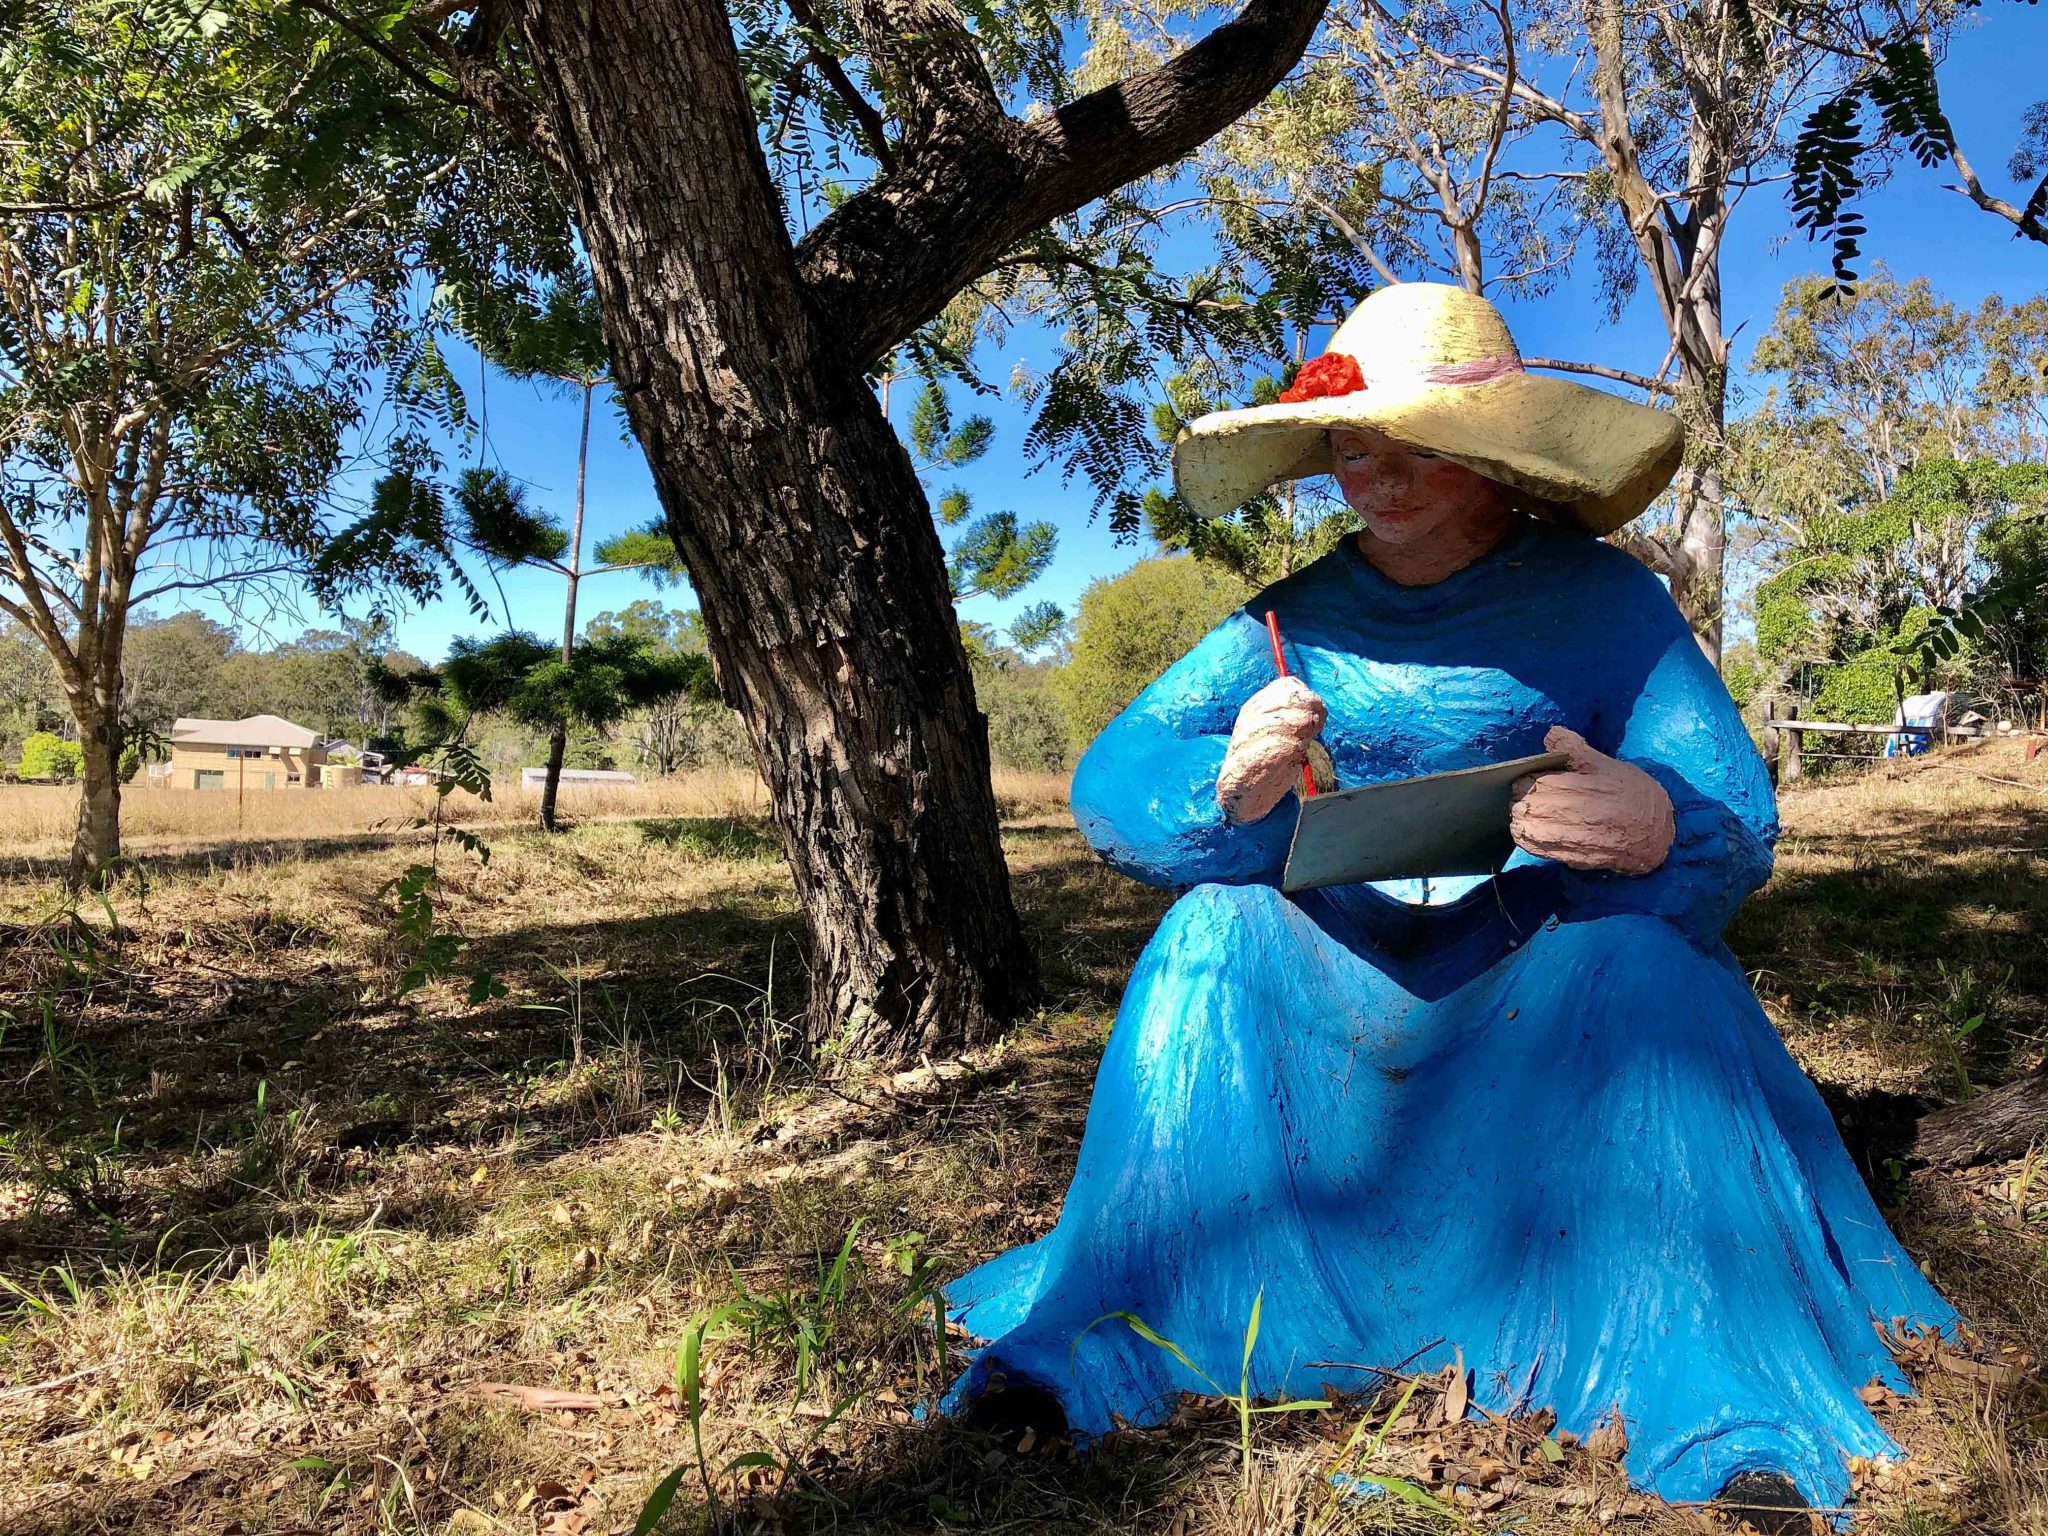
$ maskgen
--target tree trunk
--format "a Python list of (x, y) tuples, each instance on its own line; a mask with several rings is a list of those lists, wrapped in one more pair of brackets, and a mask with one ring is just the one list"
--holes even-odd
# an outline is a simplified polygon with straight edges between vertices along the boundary
[(811, 313), (760, 150), (726, 10), (709, 4), (649, 9), (608, 0), (573, 8), (526, 2), (517, 21), (542, 83), (559, 143), (573, 147), (571, 177), (618, 385), (702, 609), (718, 685), (745, 721), (809, 922), (812, 1038), (846, 1055), (890, 1059), (982, 1040), (1035, 996), (1036, 973), (1012, 900), (997, 829), (985, 720), (976, 708), (937, 533), (911, 463), (867, 384), (862, 366)]
[(1726, 538), (1720, 464), (1725, 442), (1728, 344), (1722, 330), (1722, 298), (1718, 256), (1729, 210), (1721, 191), (1737, 160), (1739, 114), (1717, 43), (1728, 35), (1728, 19), (1716, 11), (1716, 27), (1702, 30), (1701, 17), (1690, 20), (1686, 38), (1703, 52), (1678, 72), (1687, 82), (1686, 110), (1678, 122), (1687, 139), (1690, 194), (1682, 217), (1676, 217), (1643, 168), (1630, 104), (1629, 31), (1623, 0), (1593, 0), (1587, 31), (1595, 58), (1592, 88), (1599, 108), (1591, 135), (1612, 174), (1612, 192), (1631, 234), (1680, 366), (1677, 405), (1691, 440), (1677, 491), (1675, 531), (1668, 550), (1672, 594), (1710, 662), (1719, 669), (1722, 645), (1723, 572)]
[[(589, 427), (594, 385), (587, 380), (582, 383), (582, 410), (576, 488), (568, 564), (561, 657), (565, 667), (571, 662), (574, 648), (579, 584), (581, 576), (580, 554), (584, 523)], [(547, 833), (558, 831), (556, 810), (566, 746), (567, 723), (558, 721), (552, 731), (540, 810), (540, 826)]]
[(66, 881), (75, 890), (99, 878), (120, 856), (120, 787), (114, 713), (109, 700), (96, 697), (72, 700), (79, 731), (82, 754), (82, 772), (78, 815)]
[(1726, 534), (1721, 471), (1715, 465), (1683, 469), (1677, 491), (1677, 533), (1671, 553), (1671, 592), (1709, 663), (1719, 670), (1723, 644), (1723, 580)]
[(566, 726), (557, 722), (550, 733), (548, 754), (539, 812), (539, 822), (543, 831), (552, 833), (558, 830), (557, 807), (559, 784), (566, 753)]

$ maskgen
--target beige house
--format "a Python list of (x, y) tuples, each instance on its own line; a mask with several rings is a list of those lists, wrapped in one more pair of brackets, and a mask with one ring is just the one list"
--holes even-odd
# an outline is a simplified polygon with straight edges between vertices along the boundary
[(327, 759), (326, 744), (317, 732), (274, 715), (260, 714), (236, 721), (178, 718), (172, 726), (170, 772), (159, 781), (173, 788), (227, 791), (316, 787)]

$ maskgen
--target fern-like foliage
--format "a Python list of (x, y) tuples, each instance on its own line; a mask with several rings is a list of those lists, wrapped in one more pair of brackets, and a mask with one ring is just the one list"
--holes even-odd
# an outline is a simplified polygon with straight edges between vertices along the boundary
[[(1923, 39), (1908, 26), (1876, 43), (1874, 64), (1839, 92), (1815, 105), (1802, 124), (1793, 147), (1791, 197), (1797, 226), (1806, 230), (1810, 239), (1831, 242), (1832, 293), (1854, 291), (1861, 240), (1868, 228), (1857, 205), (1866, 186), (1865, 167), (1883, 144), (1896, 145), (1926, 169), (1936, 165), (1955, 152), (1955, 134), (1941, 104), (1935, 59)], [(2020, 234), (2048, 244), (2048, 174), (2043, 174), (2029, 197), (2017, 227)], [(1975, 9), (1982, 0), (1957, 0), (1958, 9)], [(1875, 123), (1866, 120), (1866, 109), (1874, 110)], [(1746, 2), (1739, 14), (1749, 18)]]
[(572, 725), (607, 730), (633, 710), (678, 694), (699, 700), (715, 696), (707, 657), (663, 650), (639, 635), (615, 634), (587, 637), (564, 662), (559, 647), (525, 631), (509, 631), (489, 639), (457, 638), (439, 669), (385, 680), (402, 691), (414, 708), (412, 735), (438, 748), (460, 739), (470, 719), (498, 713), (541, 731)]
[(658, 516), (647, 524), (603, 540), (596, 546), (594, 554), (601, 567), (615, 569), (634, 568), (659, 589), (687, 580), (686, 568), (663, 519)]
[(507, 566), (558, 562), (569, 547), (569, 534), (555, 518), (529, 508), (524, 489), (499, 470), (480, 466), (464, 470), (457, 483), (454, 496), (460, 513), (462, 542), (493, 565)]
[(423, 476), (402, 469), (389, 472), (374, 485), (369, 508), (358, 520), (339, 531), (316, 555), (309, 582), (321, 603), (337, 608), (350, 597), (394, 587), (421, 604), (438, 596), (445, 581), (455, 585), (475, 617), (488, 617), (489, 606), (456, 559), (446, 504), (440, 487)]

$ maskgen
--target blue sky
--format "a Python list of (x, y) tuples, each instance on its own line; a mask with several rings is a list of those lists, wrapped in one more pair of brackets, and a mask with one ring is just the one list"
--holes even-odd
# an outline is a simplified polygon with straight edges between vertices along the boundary
[[(1863, 242), (1865, 264), (1882, 259), (1899, 278), (1925, 275), (1944, 298), (1970, 306), (1992, 290), (2022, 299), (2048, 286), (2048, 247), (2012, 238), (2009, 226), (1945, 189), (1946, 166), (1927, 173), (1909, 165), (1863, 200), (1871, 232)], [(1060, 529), (1060, 551), (1044, 578), (1008, 604), (980, 598), (963, 605), (963, 617), (1001, 623), (1024, 603), (1050, 599), (1071, 612), (1089, 580), (1125, 569), (1150, 549), (1114, 539), (1103, 519), (1089, 519), (1086, 489), (1062, 485), (1055, 467), (1034, 474), (1023, 448), (1028, 413), (1005, 400), (969, 404), (961, 391), (955, 406), (990, 411), (998, 428), (993, 447), (978, 464), (934, 482), (933, 493), (957, 482), (973, 496), (978, 510), (1012, 509), (1022, 520), (1048, 520)], [(2043, 94), (2044, 27), (2033, 7), (1999, 4), (1977, 12), (1978, 22), (1958, 39), (1943, 74), (1944, 104), (1988, 186), (2009, 188), (2003, 165), (2018, 137), (2021, 113)], [(527, 483), (534, 502), (568, 515), (574, 492), (578, 403), (573, 396), (547, 394), (497, 375), (483, 379), (474, 355), (455, 349), (453, 359), (475, 408), (489, 413), (484, 458)], [(1765, 330), (1785, 282), (1825, 266), (1825, 252), (1792, 227), (1781, 184), (1752, 190), (1734, 216), (1723, 266), (1727, 323), (1741, 364)], [(1641, 293), (1616, 325), (1605, 325), (1590, 271), (1538, 301), (1504, 307), (1524, 353), (1603, 361), (1651, 373), (1668, 345), (1652, 300)], [(639, 446), (620, 437), (619, 418), (601, 395), (593, 416), (586, 543), (645, 522), (659, 510)], [(399, 617), (400, 644), (427, 659), (439, 660), (452, 637), (483, 629), (459, 601), (445, 600)], [(550, 635), (560, 627), (561, 581), (538, 573), (517, 572), (503, 579), (514, 624)], [(579, 607), (582, 617), (650, 595), (677, 607), (693, 604), (686, 590), (660, 594), (632, 573), (617, 573), (586, 582)], [(1001, 381), (1019, 359), (1044, 368), (1053, 353), (1046, 335), (1018, 330), (1005, 350), (981, 359), (983, 377)], [(898, 388), (895, 413), (901, 421), (911, 391)]]

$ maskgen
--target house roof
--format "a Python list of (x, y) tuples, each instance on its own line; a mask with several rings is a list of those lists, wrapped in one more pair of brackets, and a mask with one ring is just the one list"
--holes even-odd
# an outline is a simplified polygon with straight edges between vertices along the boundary
[(229, 721), (181, 717), (174, 721), (172, 733), (173, 745), (215, 745), (304, 748), (316, 745), (320, 741), (319, 733), (274, 715), (258, 714), (241, 720)]

